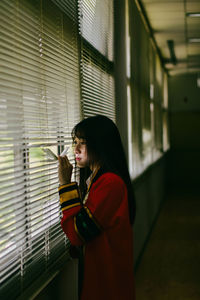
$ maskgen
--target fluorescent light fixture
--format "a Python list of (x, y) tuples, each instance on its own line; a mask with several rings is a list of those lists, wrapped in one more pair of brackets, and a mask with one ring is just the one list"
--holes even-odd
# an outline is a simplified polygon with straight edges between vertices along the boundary
[(200, 12), (189, 12), (191, 13), (186, 13), (186, 16), (189, 17), (200, 17)]
[(200, 88), (200, 78), (197, 78), (197, 87)]
[(188, 41), (190, 43), (200, 43), (200, 38), (189, 38)]
[(200, 72), (197, 76), (197, 87), (200, 88)]

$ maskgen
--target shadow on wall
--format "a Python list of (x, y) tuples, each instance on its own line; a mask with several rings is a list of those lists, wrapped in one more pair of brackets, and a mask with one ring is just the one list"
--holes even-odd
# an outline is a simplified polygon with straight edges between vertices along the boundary
[(76, 260), (72, 260), (67, 262), (62, 271), (44, 288), (34, 299), (35, 300), (64, 300), (68, 299), (73, 300), (77, 300), (78, 298), (78, 272), (77, 274), (78, 266), (78, 261)]
[(136, 199), (136, 218), (134, 226), (134, 248), (135, 270), (137, 268), (145, 246), (148, 241), (148, 238), (159, 213), (161, 207), (166, 198), (167, 191), (166, 190), (166, 155), (163, 157), (147, 169), (145, 173), (134, 182), (134, 187)]
[(197, 80), (196, 75), (183, 75), (169, 78), (169, 92), (170, 114), (170, 137), (171, 149), (168, 164), (168, 176), (170, 180), (170, 184), (174, 187), (185, 188), (187, 187), (188, 189), (199, 186), (200, 182), (199, 169), (200, 171), (200, 100), (200, 88), (197, 87)]
[(176, 112), (171, 114), (171, 144), (172, 150), (171, 161), (171, 165), (172, 181), (176, 183), (191, 184), (196, 184), (200, 183), (199, 175), (200, 165), (200, 112), (192, 112)]

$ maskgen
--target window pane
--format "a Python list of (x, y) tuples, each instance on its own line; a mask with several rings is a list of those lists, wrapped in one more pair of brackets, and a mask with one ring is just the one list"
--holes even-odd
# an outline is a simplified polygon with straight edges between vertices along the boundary
[(111, 61), (113, 60), (113, 1), (107, 0), (81, 0), (80, 3), (81, 30), (83, 37), (99, 51)]
[(115, 121), (115, 106), (114, 89), (113, 66), (113, 1), (107, 0), (79, 0), (80, 26), (80, 31), (82, 39), (81, 64), (81, 83), (82, 105), (83, 113), (84, 117), (87, 117), (99, 114), (105, 115)]

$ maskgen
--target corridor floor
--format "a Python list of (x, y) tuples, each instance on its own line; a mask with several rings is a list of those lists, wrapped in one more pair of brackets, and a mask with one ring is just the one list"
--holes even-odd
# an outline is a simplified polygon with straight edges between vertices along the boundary
[(136, 272), (136, 300), (200, 300), (200, 195), (188, 192), (183, 193), (173, 192), (167, 199), (163, 206), (149, 239)]

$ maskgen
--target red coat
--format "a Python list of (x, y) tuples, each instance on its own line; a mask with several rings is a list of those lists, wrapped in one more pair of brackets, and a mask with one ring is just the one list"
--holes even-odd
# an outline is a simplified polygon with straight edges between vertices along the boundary
[(59, 189), (61, 206), (63, 213), (61, 224), (64, 231), (73, 245), (84, 245), (84, 275), (81, 296), (81, 300), (135, 300), (133, 269), (133, 252), (132, 229), (129, 220), (128, 202), (126, 185), (120, 177), (113, 173), (107, 173), (99, 175), (97, 174), (92, 183), (86, 203), (83, 205), (80, 200), (77, 185), (76, 183), (71, 183), (60, 187)]

